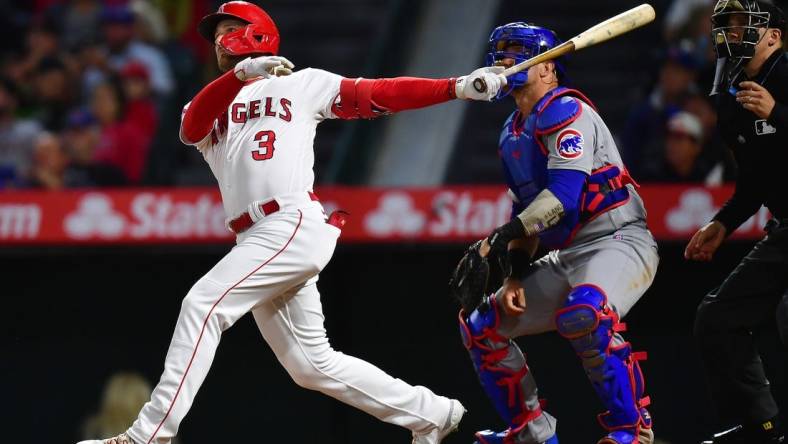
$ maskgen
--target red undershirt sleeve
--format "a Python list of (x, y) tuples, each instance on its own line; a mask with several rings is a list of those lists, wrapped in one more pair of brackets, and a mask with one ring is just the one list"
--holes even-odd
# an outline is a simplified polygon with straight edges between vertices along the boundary
[(184, 113), (181, 126), (181, 132), (186, 142), (196, 143), (208, 136), (213, 128), (214, 122), (221, 114), (225, 112), (245, 84), (235, 76), (235, 73), (231, 70), (221, 76), (203, 88), (194, 98)]
[(409, 77), (398, 77), (381, 79), (342, 79), (340, 86), (340, 91), (337, 102), (333, 105), (332, 110), (338, 117), (344, 119), (373, 118), (386, 114), (425, 107), (445, 102), (456, 98), (454, 86), (456, 78), (442, 79), (432, 79)]

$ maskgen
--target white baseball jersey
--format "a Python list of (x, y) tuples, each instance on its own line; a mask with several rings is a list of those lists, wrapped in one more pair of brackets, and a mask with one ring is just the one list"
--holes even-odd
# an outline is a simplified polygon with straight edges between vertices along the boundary
[(224, 115), (217, 119), (210, 134), (194, 145), (200, 150), (218, 181), (226, 215), (231, 220), (246, 211), (249, 204), (285, 194), (312, 190), (314, 179), (314, 152), (313, 145), (317, 125), (326, 118), (336, 118), (330, 109), (339, 93), (341, 76), (318, 69), (306, 68), (288, 76), (250, 81), (240, 91)]

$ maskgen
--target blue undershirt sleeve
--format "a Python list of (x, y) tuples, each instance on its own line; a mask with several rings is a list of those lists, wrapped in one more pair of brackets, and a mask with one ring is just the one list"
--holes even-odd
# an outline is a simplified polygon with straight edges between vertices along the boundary
[(548, 184), (547, 189), (552, 192), (563, 205), (565, 214), (568, 216), (579, 211), (578, 204), (588, 175), (582, 171), (566, 169), (548, 169)]

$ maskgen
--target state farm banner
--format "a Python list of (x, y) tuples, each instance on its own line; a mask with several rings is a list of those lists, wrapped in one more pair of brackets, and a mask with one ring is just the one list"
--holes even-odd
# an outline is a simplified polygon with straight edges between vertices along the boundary
[[(234, 235), (225, 227), (225, 216), (218, 191), (213, 188), (169, 188), (165, 189), (129, 189), (51, 192), (23, 191), (0, 191), (0, 246), (82, 244), (89, 245), (122, 244), (233, 243)], [(316, 190), (327, 212), (340, 209), (351, 213), (341, 238), (341, 242), (386, 242), (409, 241), (442, 243), (471, 241), (487, 235), (492, 229), (508, 220), (512, 204), (502, 186), (469, 186), (422, 189), (386, 189), (327, 187)], [(649, 213), (649, 226), (657, 238), (663, 240), (684, 240), (711, 217), (732, 192), (732, 187), (712, 188), (665, 185), (645, 185), (640, 189)], [(755, 239), (763, 235), (762, 228), (768, 219), (768, 211), (762, 209), (736, 232), (735, 237)]]

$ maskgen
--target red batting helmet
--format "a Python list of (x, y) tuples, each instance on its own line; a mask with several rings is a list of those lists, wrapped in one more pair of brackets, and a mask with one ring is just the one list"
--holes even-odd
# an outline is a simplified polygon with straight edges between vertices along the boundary
[(217, 11), (204, 17), (198, 25), (198, 31), (208, 42), (215, 43), (214, 33), (219, 22), (226, 19), (237, 19), (249, 24), (241, 29), (224, 35), (218, 43), (231, 55), (242, 55), (260, 53), (268, 53), (276, 55), (278, 52), (280, 39), (278, 30), (273, 20), (263, 9), (256, 5), (245, 1), (231, 1), (221, 5)]

